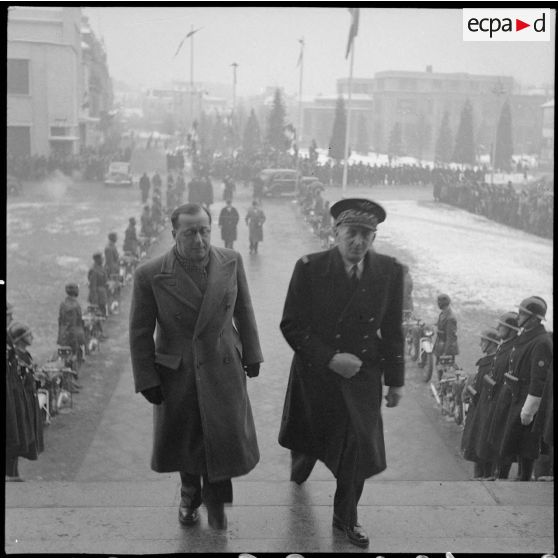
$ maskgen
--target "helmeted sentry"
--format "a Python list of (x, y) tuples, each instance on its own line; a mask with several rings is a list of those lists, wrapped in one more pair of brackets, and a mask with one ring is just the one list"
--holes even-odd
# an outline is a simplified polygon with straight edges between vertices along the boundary
[(547, 309), (547, 305), (545, 301), (540, 297), (536, 296), (532, 296), (525, 299), (521, 302), (519, 306), (519, 310), (524, 312), (541, 320), (545, 319)]
[(518, 313), (513, 311), (503, 313), (497, 320), (497, 323), (511, 329), (515, 331), (519, 331), (518, 322)]
[(496, 329), (492, 327), (490, 327), (482, 330), (480, 335), (481, 339), (483, 339), (497, 344), (499, 343), (501, 339)]
[(65, 285), (65, 291), (68, 295), (73, 296), (78, 296), (79, 292), (79, 288), (77, 284), (74, 282), (70, 282)]
[(450, 297), (446, 294), (440, 294), (439, 296), (438, 294), (437, 300), (439, 304), (449, 305), (451, 301)]
[(8, 327), (7, 332), (14, 345), (22, 339), (26, 334), (31, 333), (31, 329), (26, 325), (20, 322), (12, 322)]

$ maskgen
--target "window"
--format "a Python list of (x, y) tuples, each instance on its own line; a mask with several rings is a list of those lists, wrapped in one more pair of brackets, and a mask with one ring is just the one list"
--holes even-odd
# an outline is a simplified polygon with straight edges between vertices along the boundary
[(68, 133), (68, 129), (65, 127), (58, 126), (54, 126), (50, 128), (50, 135), (53, 136), (59, 136), (57, 137), (69, 135)]
[(18, 94), (29, 95), (29, 61), (25, 59), (8, 59), (7, 68), (7, 90), (8, 94)]

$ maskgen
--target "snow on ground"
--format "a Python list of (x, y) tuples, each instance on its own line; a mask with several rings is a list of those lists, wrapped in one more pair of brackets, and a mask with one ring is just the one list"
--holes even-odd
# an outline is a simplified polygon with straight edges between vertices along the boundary
[(433, 292), (423, 293), (434, 298), (439, 292), (446, 292), (461, 306), (481, 306), (496, 312), (516, 309), (522, 299), (532, 295), (542, 296), (548, 304), (546, 327), (552, 330), (553, 244), (551, 240), (542, 238), (490, 221), (485, 218), (448, 206), (431, 202), (401, 201), (384, 201), (389, 217), (378, 229), (378, 238), (393, 244), (412, 254), (413, 260), (408, 262), (415, 286), (425, 285), (433, 286)]

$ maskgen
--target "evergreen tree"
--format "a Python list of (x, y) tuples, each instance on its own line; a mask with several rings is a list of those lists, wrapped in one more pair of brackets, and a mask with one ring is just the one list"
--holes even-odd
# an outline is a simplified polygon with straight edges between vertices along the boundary
[(245, 126), (243, 138), (243, 150), (248, 154), (253, 154), (258, 151), (261, 145), (261, 136), (260, 127), (254, 109), (251, 109), (250, 115)]
[(272, 108), (269, 115), (266, 139), (269, 146), (279, 151), (285, 151), (287, 147), (287, 142), (285, 134), (285, 121), (286, 111), (281, 97), (281, 93), (279, 89), (276, 89)]
[(426, 117), (423, 111), (421, 111), (418, 116), (417, 122), (415, 130), (415, 152), (418, 159), (422, 160), (424, 152), (426, 151), (430, 143), (431, 133), (431, 126)]
[(391, 159), (391, 157), (399, 157), (402, 153), (402, 130), (400, 122), (396, 122), (393, 126), (390, 134), (388, 146), (388, 155)]
[(473, 128), (473, 111), (471, 103), (467, 98), (461, 112), (460, 122), (456, 136), (455, 145), (453, 156), (453, 161), (459, 163), (467, 165), (475, 165), (475, 150)]
[(512, 116), (509, 101), (506, 101), (502, 107), (497, 127), (495, 151), (494, 156), (494, 168), (504, 170), (509, 172), (511, 170), (513, 150), (512, 127)]
[(347, 119), (343, 98), (339, 96), (336, 103), (332, 134), (328, 151), (329, 157), (339, 162), (344, 159), (344, 153), (346, 133)]
[(369, 141), (367, 123), (366, 119), (362, 113), (359, 119), (358, 126), (357, 141), (356, 148), (356, 152), (364, 155), (368, 154), (370, 148)]
[(439, 132), (435, 148), (435, 163), (448, 163), (451, 161), (452, 147), (452, 136), (449, 121), (449, 112), (446, 110), (443, 115)]

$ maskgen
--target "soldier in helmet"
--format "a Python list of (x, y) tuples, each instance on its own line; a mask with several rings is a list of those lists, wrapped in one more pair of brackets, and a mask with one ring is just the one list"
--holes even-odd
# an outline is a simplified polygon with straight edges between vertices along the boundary
[(81, 307), (77, 299), (79, 294), (79, 286), (72, 282), (65, 285), (66, 299), (60, 305), (59, 309), (57, 345), (66, 346), (71, 347), (73, 355), (77, 365), (76, 368), (79, 368), (83, 356), (81, 347), (85, 345), (85, 339), (84, 326)]
[(499, 429), (494, 439), (498, 440), (496, 449), (500, 460), (512, 460), (518, 462), (518, 481), (531, 481), (534, 462), (539, 455), (542, 433), (539, 428), (534, 428), (533, 423), (536, 413), (546, 411), (541, 406), (542, 396), (548, 377), (552, 372), (553, 345), (551, 337), (541, 322), (545, 319), (547, 308), (546, 302), (540, 297), (532, 296), (523, 300), (519, 305), (518, 318), (519, 333), (510, 352), (508, 372), (504, 375), (504, 383), (498, 397), (492, 427)]
[(11, 343), (7, 346), (6, 371), (6, 482), (22, 482), (18, 469), (19, 456), (32, 460), (37, 460), (38, 456), (44, 449), (42, 420), (36, 390), (34, 374), (34, 362), (27, 348), (32, 344), (33, 336), (29, 327), (19, 322), (13, 321), (7, 329), (7, 337)]
[(504, 379), (504, 374), (509, 370), (509, 356), (515, 339), (519, 331), (517, 312), (510, 311), (501, 315), (497, 321), (497, 328), (501, 341), (496, 352), (492, 368), (489, 374), (485, 376), (480, 396), (480, 404), (486, 406), (486, 415), (482, 423), (476, 446), (476, 453), (480, 458), (494, 463), (494, 470), (492, 475), (500, 479), (507, 479), (512, 462), (510, 459), (500, 459), (496, 450), (501, 432), (493, 427), (495, 407)]
[(92, 257), (94, 262), (93, 266), (89, 270), (88, 274), (89, 288), (88, 302), (97, 305), (101, 311), (102, 315), (106, 317), (107, 313), (106, 304), (107, 306), (107, 276), (105, 268), (103, 266), (103, 257), (101, 252), (95, 252)]
[(109, 279), (111, 275), (119, 273), (119, 262), (120, 256), (116, 245), (117, 239), (117, 235), (114, 231), (108, 234), (108, 243), (104, 250), (105, 258), (105, 266)]
[(474, 462), (474, 479), (480, 480), (492, 477), (493, 471), (493, 463), (488, 459), (481, 458), (475, 450), (485, 413), (484, 399), (481, 398), (485, 376), (489, 374), (493, 367), (493, 362), (500, 340), (498, 332), (495, 328), (485, 328), (480, 335), (480, 347), (484, 355), (476, 362), (477, 373), (472, 383), (468, 388), (471, 402), (467, 415), (461, 443), (461, 449), (465, 459)]
[(136, 221), (134, 217), (129, 217), (129, 224), (125, 232), (125, 236), (123, 246), (123, 251), (128, 252), (136, 256), (138, 255), (138, 242), (136, 230)]
[(457, 338), (457, 320), (450, 306), (451, 300), (447, 294), (440, 294), (437, 298), (438, 307), (441, 311), (438, 318), (437, 327), (437, 336), (433, 350), (436, 357), (437, 364), (440, 356), (456, 356), (459, 352)]

